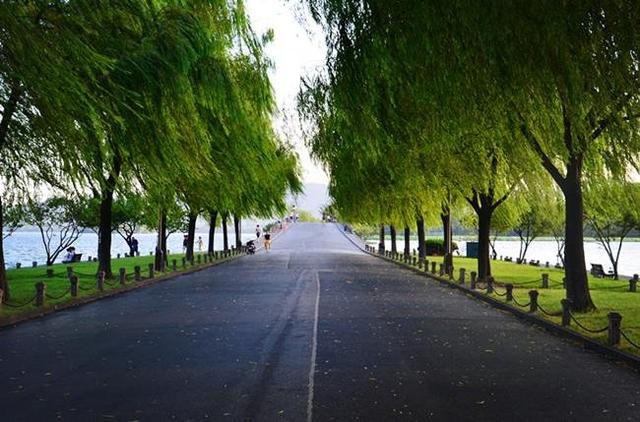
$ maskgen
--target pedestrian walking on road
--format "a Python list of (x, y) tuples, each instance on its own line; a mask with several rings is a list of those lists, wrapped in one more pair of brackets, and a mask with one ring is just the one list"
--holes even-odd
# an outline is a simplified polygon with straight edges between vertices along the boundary
[(266, 252), (268, 252), (271, 248), (271, 233), (269, 232), (265, 232), (264, 235), (264, 247)]
[(201, 236), (199, 236), (198, 239), (197, 243), (198, 245), (198, 250), (200, 253), (203, 249), (203, 244), (204, 244), (203, 240)]
[(185, 234), (183, 238), (183, 253), (186, 253), (188, 246), (189, 241), (188, 237), (189, 236)]
[(261, 231), (259, 223), (257, 226), (256, 224), (256, 238), (260, 238), (261, 234)]

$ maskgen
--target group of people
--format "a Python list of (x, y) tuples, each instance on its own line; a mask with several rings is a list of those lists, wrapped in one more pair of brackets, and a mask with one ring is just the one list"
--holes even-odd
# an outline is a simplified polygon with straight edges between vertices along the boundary
[[(201, 236), (199, 236), (197, 241), (196, 244), (199, 252), (202, 252), (204, 247), (204, 242)], [(183, 253), (186, 253), (187, 247), (188, 249), (189, 239), (188, 235), (185, 234), (183, 238)]]
[(261, 232), (261, 229), (259, 224), (257, 225), (256, 226), (256, 238), (259, 239), (262, 235), (263, 239), (263, 244), (266, 252), (268, 252), (271, 248), (271, 234), (269, 231), (265, 231), (263, 235)]

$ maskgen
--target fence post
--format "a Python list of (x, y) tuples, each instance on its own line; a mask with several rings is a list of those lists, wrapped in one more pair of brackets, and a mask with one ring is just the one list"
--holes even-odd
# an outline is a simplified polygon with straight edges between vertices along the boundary
[(417, 258), (414, 256), (413, 255), (411, 265), (416, 266), (417, 264)]
[(620, 332), (622, 316), (616, 312), (611, 312), (607, 314), (608, 320), (608, 346), (617, 346), (620, 342)]
[(177, 271), (177, 261), (176, 259), (172, 259), (172, 271)]
[(119, 279), (120, 285), (124, 286), (126, 283), (126, 268), (120, 268), (119, 271)]
[(629, 291), (632, 292), (636, 292), (637, 290), (637, 285), (639, 277), (639, 275), (638, 274), (634, 274), (632, 279), (629, 280)]
[(139, 266), (135, 266), (134, 269), (134, 280), (136, 281), (140, 281), (141, 279), (141, 267)]
[(215, 251), (214, 255), (216, 260), (219, 260), (219, 251)]
[(37, 267), (37, 261), (32, 261), (32, 266), (33, 268)]
[(425, 260), (420, 259), (419, 261), (418, 259), (418, 269), (422, 269), (424, 261)]
[(428, 273), (429, 271), (429, 262), (430, 261), (426, 260), (425, 259), (424, 268), (425, 273)]
[(439, 263), (439, 274), (440, 276), (444, 276), (445, 272), (444, 265), (443, 263)]
[(54, 270), (51, 268), (47, 268), (46, 270), (46, 274), (47, 278), (53, 278), (54, 276)]
[(507, 284), (505, 284), (506, 292), (506, 301), (509, 302), (513, 301), (513, 284), (509, 283)]
[(562, 311), (562, 326), (569, 326), (571, 321), (570, 306), (570, 300), (566, 299), (562, 299), (561, 301)]
[(36, 296), (35, 305), (39, 307), (43, 306), (44, 305), (46, 286), (44, 282), (39, 282), (35, 284), (36, 292)]
[(473, 271), (470, 274), (470, 288), (472, 289), (476, 289), (477, 276), (477, 272)]
[(432, 274), (436, 274), (436, 269), (437, 263), (435, 262), (431, 262), (431, 272)]
[(97, 279), (97, 287), (98, 291), (103, 291), (104, 289), (105, 272), (104, 271), (100, 271), (98, 274)]
[(536, 312), (538, 308), (538, 302), (537, 304), (538, 294), (539, 294), (537, 290), (530, 290), (529, 293), (530, 303), (530, 307), (529, 312), (532, 313)]
[(186, 267), (186, 257), (182, 257), (182, 268), (185, 269)]
[(465, 283), (466, 269), (464, 268), (460, 268), (459, 271), (459, 281), (458, 279), (459, 284), (463, 284)]
[(547, 273), (543, 273), (542, 276), (542, 288), (546, 289), (549, 288), (549, 274)]
[(149, 279), (154, 278), (154, 264), (150, 264), (148, 265)]
[(73, 267), (69, 266), (67, 266), (66, 269), (67, 274), (67, 278), (70, 279), (73, 275)]
[(492, 276), (487, 276), (486, 280), (487, 286), (487, 294), (492, 294), (494, 290), (493, 284), (494, 280)]
[(75, 275), (73, 273), (69, 279), (70, 285), (70, 293), (72, 297), (77, 297), (78, 293), (78, 277)]

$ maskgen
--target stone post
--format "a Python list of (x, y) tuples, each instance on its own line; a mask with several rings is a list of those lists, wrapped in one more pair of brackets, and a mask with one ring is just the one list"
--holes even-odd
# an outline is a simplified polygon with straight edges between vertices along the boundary
[(436, 274), (436, 269), (437, 263), (435, 262), (431, 262), (431, 272), (432, 274)]
[(620, 341), (620, 336), (621, 336), (620, 332), (622, 316), (616, 312), (611, 312), (607, 314), (608, 318), (608, 346), (614, 346), (619, 345)]
[(46, 286), (44, 282), (39, 282), (35, 284), (36, 294), (35, 305), (38, 307), (42, 307), (44, 304), (45, 298)]
[(464, 268), (460, 268), (459, 271), (459, 276), (458, 283), (463, 285), (465, 282), (466, 273), (466, 269)]
[(513, 284), (509, 283), (505, 285), (506, 291), (506, 301), (509, 302), (513, 301)]
[(543, 273), (542, 276), (542, 288), (545, 289), (549, 288), (549, 274), (547, 273)]
[(134, 269), (134, 280), (136, 281), (140, 281), (141, 279), (141, 267), (139, 266), (135, 266)]
[(46, 270), (46, 274), (47, 278), (53, 278), (54, 276), (54, 270), (51, 268), (47, 268)]
[(470, 274), (470, 288), (472, 289), (476, 289), (477, 277), (477, 272), (473, 271)]
[(72, 277), (73, 273), (73, 267), (69, 266), (67, 266), (66, 269), (67, 274), (67, 278), (70, 279)]
[(182, 257), (182, 268), (185, 269), (186, 269), (186, 257)]
[(411, 265), (416, 266), (417, 264), (417, 258), (414, 256), (413, 255)]
[(632, 292), (636, 292), (637, 290), (637, 285), (639, 277), (639, 275), (638, 274), (634, 274), (633, 276), (634, 277), (629, 280), (629, 291)]
[(570, 306), (570, 301), (567, 299), (563, 299), (561, 300), (562, 312), (562, 326), (569, 326), (571, 321)]
[(423, 265), (423, 260), (418, 260), (418, 269), (422, 269)]
[(124, 286), (126, 283), (126, 268), (120, 268), (119, 271), (119, 281), (121, 286)]
[(492, 276), (488, 276), (486, 279), (487, 287), (487, 294), (492, 294), (494, 290), (493, 284), (494, 280)]
[(154, 278), (154, 264), (150, 264), (148, 265), (149, 279)]
[(177, 271), (177, 261), (176, 259), (172, 259), (172, 271)]
[(537, 304), (538, 294), (539, 294), (537, 290), (530, 290), (529, 293), (530, 303), (530, 307), (529, 312), (532, 313), (536, 312), (538, 308), (538, 302)]
[(426, 260), (425, 259), (424, 268), (425, 273), (428, 273), (429, 269), (429, 262), (430, 261)]
[(97, 280), (97, 290), (101, 292), (104, 290), (105, 271), (101, 271), (98, 273)]
[(439, 275), (442, 276), (445, 274), (444, 264), (443, 263), (439, 263)]
[(220, 259), (219, 258), (219, 251), (215, 251), (214, 255), (216, 260)]
[(200, 265), (201, 263), (202, 258), (200, 254), (198, 254), (197, 257), (197, 264)]
[(70, 293), (72, 297), (77, 297), (78, 293), (78, 285), (79, 281), (77, 276), (72, 274), (69, 279), (70, 285)]

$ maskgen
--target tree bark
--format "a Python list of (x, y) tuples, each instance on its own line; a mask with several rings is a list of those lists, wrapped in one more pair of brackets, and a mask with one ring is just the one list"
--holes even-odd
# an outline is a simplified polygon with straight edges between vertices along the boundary
[(490, 231), (493, 208), (489, 206), (485, 206), (476, 211), (477, 213), (479, 226), (478, 229), (478, 280), (486, 280), (487, 277), (491, 275), (490, 250)]
[(418, 254), (420, 262), (424, 262), (426, 257), (426, 249), (425, 228), (424, 219), (421, 215), (417, 217), (416, 221), (418, 240)]
[(410, 229), (407, 225), (404, 228), (404, 257), (407, 258), (410, 256), (410, 251), (411, 253), (410, 246)]
[(241, 248), (242, 246), (241, 229), (241, 221), (240, 217), (236, 214), (235, 213), (233, 217), (234, 221), (235, 245), (237, 249)]
[(229, 250), (228, 240), (227, 223), (227, 219), (228, 215), (229, 214), (225, 213), (222, 216), (222, 221), (223, 241), (223, 248), (224, 252)]
[(378, 253), (382, 254), (385, 250), (385, 228), (384, 224), (381, 224), (380, 227), (379, 238)]
[(167, 222), (166, 211), (162, 208), (160, 208), (159, 213), (158, 228), (157, 239), (157, 243), (154, 262), (154, 266), (156, 271), (162, 271), (165, 265), (168, 261), (167, 253), (166, 240), (166, 226)]
[(452, 237), (451, 214), (449, 206), (445, 204), (442, 207), (441, 219), (443, 227), (443, 237), (444, 259), (444, 265), (446, 274), (451, 275), (453, 272)]
[(396, 230), (394, 225), (390, 225), (390, 229), (391, 245), (391, 251), (394, 255), (397, 251), (396, 236)]
[(111, 278), (112, 276), (111, 260), (110, 255), (112, 239), (112, 210), (114, 190), (112, 186), (109, 186), (103, 190), (100, 202), (100, 214), (98, 232), (98, 259), (99, 263), (97, 272), (104, 271), (106, 278)]
[(2, 299), (4, 301), (10, 299), (10, 290), (5, 267), (4, 252), (4, 238), (2, 230), (4, 224), (3, 215), (4, 210), (3, 209), (4, 206), (0, 197), (0, 290), (2, 290), (4, 295)]
[(595, 309), (589, 290), (584, 251), (583, 220), (584, 213), (581, 180), (581, 164), (574, 159), (568, 166), (565, 181), (562, 187), (565, 198), (565, 257), (564, 261), (565, 265), (566, 287), (567, 298), (571, 301), (572, 310), (584, 312)]
[(210, 210), (209, 215), (210, 215), (209, 224), (209, 232), (208, 249), (208, 253), (214, 253), (214, 249), (215, 243), (214, 244), (215, 236), (215, 229), (218, 212), (215, 210)]
[(194, 258), (195, 229), (196, 229), (197, 214), (190, 211), (188, 223), (187, 243), (186, 254), (186, 259), (191, 262)]

